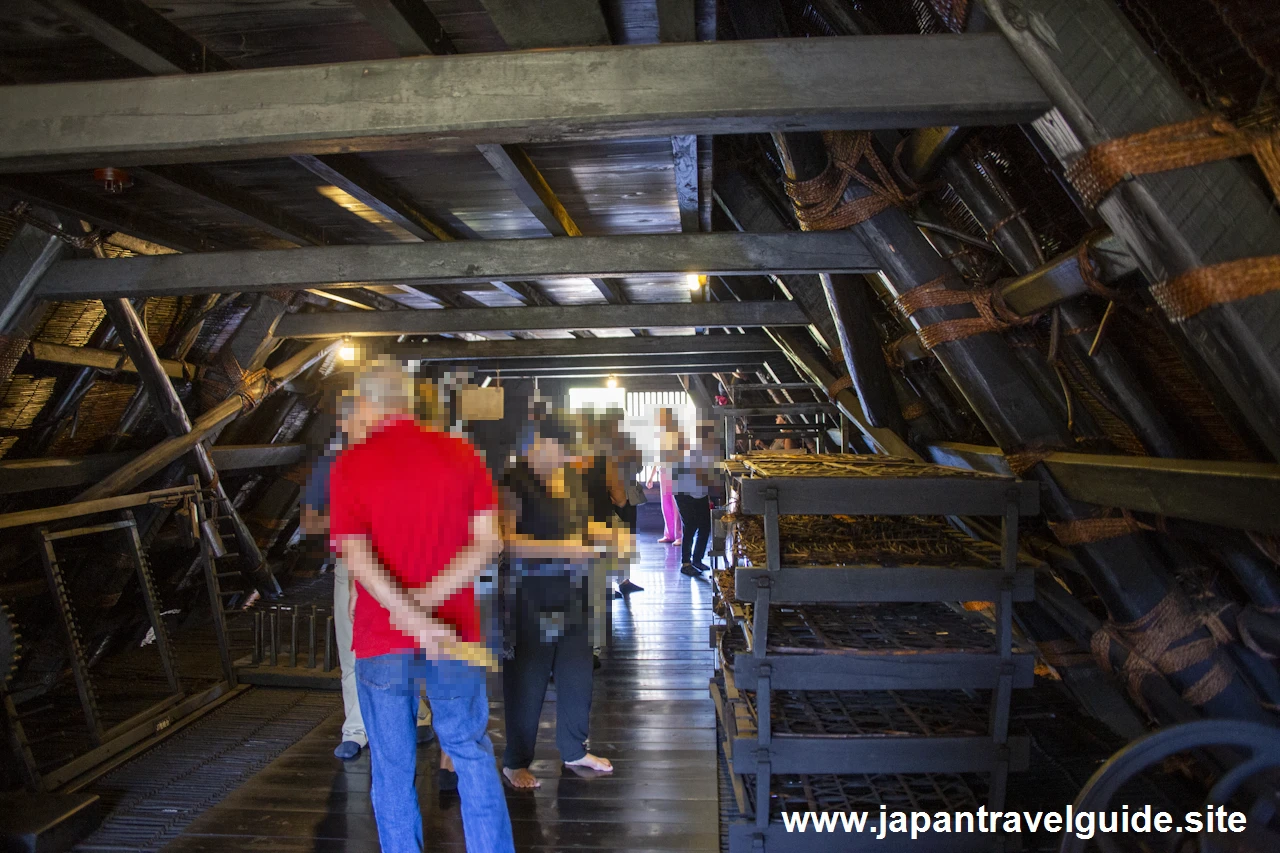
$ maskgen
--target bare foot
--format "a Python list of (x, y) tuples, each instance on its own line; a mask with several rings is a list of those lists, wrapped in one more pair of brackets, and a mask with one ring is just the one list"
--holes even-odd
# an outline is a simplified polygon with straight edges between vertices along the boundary
[(451, 771), (455, 771), (455, 767), (453, 761), (449, 755), (445, 753), (441, 753), (440, 770)]
[(601, 773), (611, 773), (613, 769), (611, 762), (607, 759), (593, 755), (588, 753), (578, 760), (571, 762), (565, 762), (566, 766), (583, 768), (595, 771)]
[(502, 772), (512, 786), (518, 789), (536, 789), (541, 787), (541, 782), (526, 768), (518, 769), (504, 768)]

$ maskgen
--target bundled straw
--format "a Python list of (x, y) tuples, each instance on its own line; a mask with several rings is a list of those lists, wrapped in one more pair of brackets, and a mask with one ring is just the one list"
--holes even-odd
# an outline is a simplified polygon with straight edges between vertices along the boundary
[[(919, 517), (781, 515), (779, 522), (782, 564), (790, 566), (889, 565), (998, 565), (1000, 552), (996, 546), (969, 538), (939, 520)], [(730, 518), (734, 523), (734, 549), (736, 561), (762, 567), (766, 562), (763, 522), (759, 516), (738, 515)]]

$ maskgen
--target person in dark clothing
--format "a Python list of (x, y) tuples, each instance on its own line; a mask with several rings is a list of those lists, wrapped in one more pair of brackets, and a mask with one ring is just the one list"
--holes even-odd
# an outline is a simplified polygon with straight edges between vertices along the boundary
[(503, 536), (510, 567), (507, 580), (512, 584), (508, 639), (514, 650), (502, 671), (507, 743), (503, 758), (503, 774), (517, 788), (541, 787), (528, 768), (533, 760), (540, 714), (550, 678), (554, 670), (557, 693), (557, 746), (566, 765), (605, 773), (613, 771), (609, 760), (587, 753), (593, 670), (587, 582), (589, 562), (607, 551), (611, 534), (607, 528), (590, 529), (584, 484), (569, 470), (567, 450), (573, 437), (572, 429), (553, 416), (537, 423), (523, 441), (520, 456), (503, 480)]
[(687, 450), (674, 472), (675, 488), (675, 498), (685, 533), (681, 544), (682, 574), (696, 576), (709, 569), (703, 561), (711, 534), (710, 488), (712, 481), (712, 458), (708, 450), (710, 436), (700, 426), (700, 432), (693, 447)]

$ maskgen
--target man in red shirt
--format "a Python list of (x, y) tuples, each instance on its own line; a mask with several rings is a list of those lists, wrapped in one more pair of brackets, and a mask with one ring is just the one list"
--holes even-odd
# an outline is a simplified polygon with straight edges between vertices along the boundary
[(442, 750), (453, 758), (458, 778), (468, 853), (506, 853), (514, 850), (511, 826), (487, 728), (489, 712), (484, 669), (464, 661), (484, 639), (471, 584), (500, 550), (495, 489), (485, 465), (466, 441), (419, 425), (412, 417), (413, 382), (404, 368), (382, 361), (358, 377), (349, 429), (350, 447), (335, 461), (331, 482), (330, 535), (357, 587), (353, 635), (358, 692), (371, 754), (373, 804), (383, 853), (416, 853), (423, 849), (423, 833), (415, 783), (417, 685), (425, 684)]

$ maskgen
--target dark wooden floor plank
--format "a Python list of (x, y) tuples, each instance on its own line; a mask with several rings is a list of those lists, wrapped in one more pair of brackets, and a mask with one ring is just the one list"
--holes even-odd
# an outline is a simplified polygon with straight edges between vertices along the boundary
[[(631, 853), (719, 850), (715, 718), (707, 687), (716, 658), (709, 644), (710, 591), (705, 581), (680, 576), (678, 554), (653, 542), (652, 534), (641, 546), (641, 561), (631, 575), (645, 590), (613, 602), (613, 636), (593, 685), (591, 750), (614, 762), (614, 774), (585, 780), (563, 766), (554, 744), (556, 700), (554, 685), (547, 691), (532, 770), (543, 783), (536, 792), (506, 792), (517, 848), (522, 851), (610, 850)], [(332, 716), (219, 804), (200, 815), (168, 850), (177, 853), (207, 853), (240, 850), (258, 853), (341, 853), (379, 849), (368, 792), (371, 778), (367, 751), (350, 763), (331, 756), (341, 731), (341, 715)], [(458, 798), (435, 789), (439, 746), (420, 747), (418, 784), (427, 850), (462, 853), (464, 849)], [(490, 679), (490, 733), (499, 755), (504, 744), (501, 681)]]

